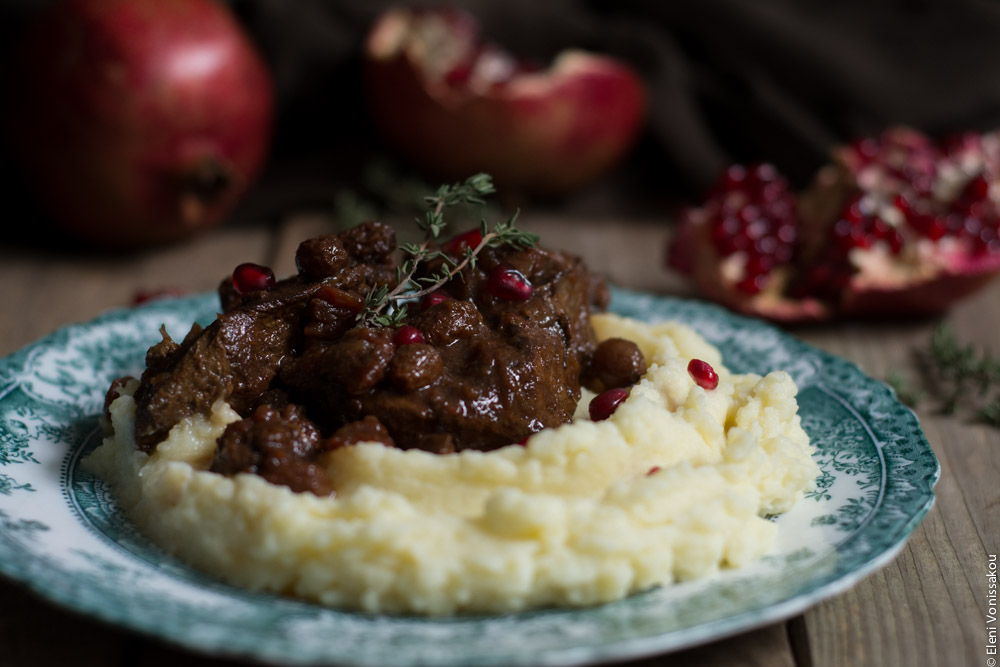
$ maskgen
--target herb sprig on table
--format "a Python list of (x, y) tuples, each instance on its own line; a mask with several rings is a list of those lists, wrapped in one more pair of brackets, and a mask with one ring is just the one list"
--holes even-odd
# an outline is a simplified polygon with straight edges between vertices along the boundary
[[(460, 183), (440, 186), (434, 194), (424, 198), (429, 208), (423, 217), (414, 221), (424, 235), (423, 242), (405, 244), (399, 248), (407, 259), (397, 268), (395, 287), (379, 286), (369, 291), (365, 298), (365, 304), (357, 319), (364, 326), (397, 327), (405, 320), (408, 302), (437, 290), (467, 267), (475, 267), (478, 255), (485, 249), (507, 245), (520, 248), (532, 247), (538, 242), (538, 236), (516, 228), (517, 211), (505, 221), (496, 223), (491, 229), (485, 219), (480, 222), (478, 243), (473, 247), (465, 245), (460, 256), (456, 257), (439, 249), (436, 242), (448, 225), (444, 215), (446, 209), (462, 204), (485, 204), (483, 197), (496, 192), (491, 178), (488, 174), (479, 173)], [(430, 275), (416, 276), (420, 266), (434, 260), (441, 260), (441, 270)]]
[(890, 372), (886, 379), (902, 401), (913, 407), (923, 403), (929, 399), (935, 403), (942, 414), (950, 415), (956, 414), (961, 406), (971, 403), (972, 409), (980, 420), (1000, 429), (1000, 358), (978, 349), (973, 345), (961, 343), (948, 325), (942, 323), (933, 332), (927, 348), (916, 352), (916, 360), (923, 373), (923, 384), (927, 387), (926, 391), (916, 388), (913, 382), (898, 372)]

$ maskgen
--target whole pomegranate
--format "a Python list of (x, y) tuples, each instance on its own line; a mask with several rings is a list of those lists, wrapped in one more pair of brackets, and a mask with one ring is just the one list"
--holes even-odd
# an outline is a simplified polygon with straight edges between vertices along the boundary
[(370, 110), (386, 142), (423, 170), (441, 178), (458, 179), (479, 171), (488, 171), (503, 188), (538, 194), (563, 194), (601, 176), (628, 152), (645, 118), (646, 87), (630, 66), (609, 57), (577, 50), (560, 53), (548, 70), (542, 70), (524, 63), (499, 46), (482, 40), (475, 19), (455, 9), (393, 8), (379, 17), (369, 35), (366, 47), (367, 85)]
[(256, 177), (267, 154), (272, 124), (273, 90), (269, 72), (237, 21), (225, 7), (210, 0), (63, 0), (52, 6), (26, 36), (18, 60), (18, 112), (10, 128), (21, 164), (42, 205), (53, 221), (77, 236), (103, 246), (130, 247), (175, 240), (221, 221)]
[(809, 190), (796, 195), (772, 165), (730, 166), (702, 206), (685, 211), (668, 253), (668, 265), (691, 276), (708, 296), (736, 310), (785, 322), (821, 320), (842, 316), (932, 315), (982, 286), (1000, 271), (1000, 135), (969, 133), (937, 143), (915, 130), (899, 127), (833, 150), (833, 162), (819, 171)]

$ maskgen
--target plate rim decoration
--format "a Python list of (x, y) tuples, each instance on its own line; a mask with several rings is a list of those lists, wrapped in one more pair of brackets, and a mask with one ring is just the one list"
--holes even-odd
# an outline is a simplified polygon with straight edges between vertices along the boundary
[(894, 558), (933, 503), (940, 467), (913, 411), (901, 404), (888, 386), (865, 375), (855, 364), (810, 346), (778, 328), (701, 301), (614, 288), (611, 311), (649, 321), (675, 319), (685, 322), (722, 350), (725, 365), (738, 372), (784, 369), (800, 384), (800, 414), (817, 447), (821, 472), (815, 488), (778, 525), (801, 523), (806, 546), (783, 544), (777, 554), (740, 570), (644, 592), (611, 604), (582, 609), (545, 609), (506, 615), (433, 618), (382, 616), (329, 609), (301, 601), (237, 589), (187, 567), (150, 544), (118, 514), (107, 486), (81, 469), (78, 460), (100, 440), (95, 428), (105, 389), (114, 376), (140, 371), (145, 349), (157, 339), (160, 322), (173, 329), (214, 318), (218, 297), (209, 293), (155, 301), (139, 307), (111, 311), (85, 323), (67, 326), (0, 360), (0, 574), (67, 609), (201, 653), (266, 662), (371, 666), (392, 662), (401, 665), (576, 665), (637, 658), (687, 648), (783, 620), (847, 589)]

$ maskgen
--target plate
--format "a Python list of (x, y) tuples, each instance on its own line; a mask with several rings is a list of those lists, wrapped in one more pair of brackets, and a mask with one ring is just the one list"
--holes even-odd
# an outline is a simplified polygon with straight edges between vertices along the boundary
[(215, 295), (205, 294), (112, 312), (86, 324), (70, 326), (0, 361), (0, 571), (52, 601), (76, 611), (201, 652), (287, 664), (400, 665), (578, 665), (618, 660), (679, 649), (779, 621), (847, 588), (891, 559), (932, 504), (939, 466), (912, 412), (897, 401), (890, 389), (850, 363), (810, 347), (771, 326), (698, 302), (614, 289), (612, 311), (645, 320), (680, 319), (721, 349), (728, 368), (741, 373), (786, 369), (800, 386), (800, 414), (816, 448), (821, 472), (815, 488), (792, 511), (775, 519), (781, 528), (777, 552), (745, 568), (707, 579), (659, 588), (596, 608), (536, 611), (502, 616), (466, 616), (443, 618), (392, 617), (343, 612), (285, 598), (235, 589), (183, 565), (144, 539), (123, 516), (107, 486), (82, 469), (79, 462), (100, 442), (97, 420), (106, 388), (114, 377), (141, 372), (147, 347), (158, 340), (160, 323), (180, 337), (194, 321), (211, 322), (219, 306)]

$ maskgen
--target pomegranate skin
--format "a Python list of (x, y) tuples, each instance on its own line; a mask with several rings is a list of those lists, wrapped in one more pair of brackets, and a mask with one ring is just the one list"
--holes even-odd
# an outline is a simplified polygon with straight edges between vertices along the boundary
[(221, 222), (258, 175), (268, 152), (273, 118), (273, 86), (268, 69), (230, 11), (211, 0), (63, 0), (49, 10), (26, 37), (19, 54), (20, 112), (12, 127), (13, 143), (42, 207), (55, 223), (75, 236), (102, 247), (127, 248), (174, 241)]
[[(384, 12), (370, 32), (366, 46), (366, 79), (369, 107), (383, 138), (400, 154), (426, 172), (445, 179), (459, 179), (479, 171), (488, 171), (502, 188), (532, 194), (555, 195), (566, 193), (598, 178), (620, 161), (632, 146), (645, 118), (647, 94), (643, 83), (631, 67), (608, 57), (577, 50), (561, 52), (547, 71), (530, 71), (515, 64), (512, 71), (490, 85), (465, 82), (468, 72), (457, 69), (442, 75), (431, 54), (463, 50), (472, 59), (476, 54), (501, 52), (496, 46), (480, 44), (474, 19), (445, 10), (417, 10), (398, 8)], [(430, 47), (415, 38), (420, 22), (434, 19), (446, 27)]]

